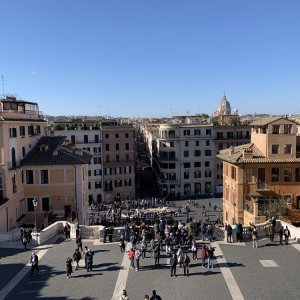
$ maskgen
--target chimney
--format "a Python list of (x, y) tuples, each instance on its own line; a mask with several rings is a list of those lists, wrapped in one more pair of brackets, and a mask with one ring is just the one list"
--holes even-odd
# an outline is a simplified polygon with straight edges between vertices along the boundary
[(251, 148), (247, 148), (243, 150), (243, 159), (253, 159), (253, 152)]

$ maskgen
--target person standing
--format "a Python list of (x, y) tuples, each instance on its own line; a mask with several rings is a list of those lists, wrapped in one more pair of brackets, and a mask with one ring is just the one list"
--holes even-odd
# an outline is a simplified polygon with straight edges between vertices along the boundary
[(134, 248), (131, 248), (128, 255), (130, 262), (130, 268), (133, 269), (134, 269), (134, 261), (135, 253), (133, 249)]
[(141, 255), (141, 251), (137, 248), (135, 250), (135, 256), (136, 266), (135, 271), (139, 271), (140, 266), (139, 264)]
[(177, 277), (176, 272), (177, 262), (178, 264), (177, 258), (175, 253), (174, 252), (170, 260), (170, 264), (171, 268), (170, 270), (171, 272), (170, 276), (171, 278), (174, 274), (175, 277)]
[(82, 240), (80, 235), (78, 234), (77, 238), (76, 236), (76, 242), (78, 250), (80, 247), (82, 253), (83, 251), (82, 244)]
[(73, 259), (76, 263), (75, 272), (78, 268), (79, 270), (79, 262), (81, 258), (81, 254), (78, 248), (77, 248), (74, 253), (73, 255)]
[(213, 265), (214, 254), (215, 248), (212, 247), (211, 244), (210, 244), (207, 250), (205, 251), (207, 251), (208, 261), (208, 269), (212, 268), (212, 269), (214, 268)]
[(94, 253), (89, 249), (87, 253), (86, 254), (86, 258), (87, 272), (92, 271), (93, 263), (93, 259)]
[(160, 254), (160, 249), (158, 245), (157, 245), (154, 250), (154, 251), (155, 267), (158, 268), (159, 268)]
[(38, 259), (38, 257), (35, 252), (32, 252), (31, 259), (30, 257), (31, 269), (31, 277), (33, 274), (35, 269), (38, 273), (39, 272)]
[(150, 248), (151, 258), (154, 258), (155, 242), (153, 236), (150, 241)]
[(69, 226), (68, 222), (66, 222), (64, 228), (65, 237), (66, 239), (70, 239), (70, 224)]
[(24, 249), (25, 252), (27, 249), (27, 245), (28, 241), (25, 232), (22, 236), (22, 238), (21, 238)]
[(71, 278), (72, 268), (72, 260), (69, 256), (66, 261), (66, 271), (67, 279), (70, 279)]
[(232, 228), (230, 224), (229, 223), (226, 227), (227, 237), (227, 243), (232, 243)]
[(180, 245), (177, 251), (177, 263), (179, 263), (179, 267), (182, 267), (183, 257), (183, 250), (181, 246)]
[(122, 234), (119, 241), (119, 244), (121, 253), (124, 253), (125, 251), (125, 240)]
[(156, 290), (154, 290), (152, 291), (152, 295), (150, 299), (151, 300), (162, 300), (160, 296), (156, 293)]
[(192, 254), (192, 258), (193, 260), (197, 260), (197, 248), (195, 240), (194, 241), (193, 239), (191, 248)]
[(189, 276), (189, 269), (190, 259), (187, 253), (184, 255), (183, 263), (184, 271), (184, 276)]
[(113, 229), (113, 225), (112, 224), (108, 230), (108, 234), (109, 242), (111, 243), (112, 242), (114, 227)]
[(256, 227), (257, 226), (253, 225), (252, 233), (253, 247), (258, 248), (257, 240), (258, 236), (257, 229), (256, 231)]
[(76, 222), (75, 225), (76, 235), (76, 239), (79, 235), (80, 227), (78, 222)]
[(284, 228), (285, 243), (287, 245), (288, 245), (289, 239), (291, 236), (290, 232), (288, 228), (288, 226), (286, 226), (285, 230)]
[(203, 245), (201, 249), (202, 266), (203, 269), (205, 266), (205, 261), (207, 257), (206, 247)]
[(282, 240), (283, 242), (284, 228), (285, 227), (281, 226), (278, 232), (279, 236), (279, 241), (280, 245), (283, 245)]

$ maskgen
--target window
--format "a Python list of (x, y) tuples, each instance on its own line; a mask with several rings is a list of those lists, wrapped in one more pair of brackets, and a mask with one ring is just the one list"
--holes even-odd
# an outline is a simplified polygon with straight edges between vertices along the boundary
[(205, 156), (211, 156), (211, 150), (205, 150)]
[(201, 178), (201, 171), (197, 171), (195, 172), (194, 173), (194, 178)]
[(95, 189), (101, 189), (102, 187), (102, 182), (100, 181), (95, 181)]
[(91, 170), (88, 170), (88, 176), (91, 176)]
[(116, 133), (115, 136), (115, 138), (119, 138), (119, 133)]
[(195, 150), (194, 155), (196, 157), (200, 157), (201, 155), (201, 150)]
[(125, 133), (125, 138), (129, 138), (129, 133)]
[(284, 127), (284, 134), (291, 134), (292, 130), (292, 124), (285, 124)]
[(122, 180), (115, 180), (115, 187), (122, 187)]
[(287, 167), (289, 168), (284, 168), (284, 182), (291, 182), (292, 180), (292, 168)]
[(12, 178), (12, 187), (13, 193), (16, 193), (17, 191), (16, 179), (16, 175), (13, 175)]
[(272, 154), (278, 154), (279, 152), (279, 145), (272, 145)]
[(115, 174), (118, 175), (122, 173), (122, 168), (120, 167), (116, 167), (115, 170)]
[(211, 170), (206, 170), (205, 173), (205, 177), (207, 178), (211, 177)]
[(22, 156), (25, 157), (26, 153), (24, 145), (22, 148)]
[(206, 129), (206, 135), (211, 135), (211, 129)]
[(231, 178), (234, 180), (236, 180), (236, 168), (233, 166), (231, 166)]
[(278, 125), (273, 125), (272, 128), (272, 134), (279, 134), (279, 132), (280, 126)]
[(189, 151), (184, 151), (184, 157), (189, 157)]
[(132, 183), (131, 179), (125, 179), (124, 184), (126, 186), (131, 186), (132, 184)]
[(42, 211), (44, 211), (48, 212), (50, 209), (50, 202), (48, 197), (43, 197), (42, 200)]
[(33, 212), (34, 211), (34, 207), (33, 202), (34, 198), (27, 198), (27, 208), (28, 212)]
[(105, 168), (104, 170), (104, 174), (107, 175), (112, 175), (112, 168)]
[(185, 162), (184, 164), (184, 168), (190, 168), (190, 163), (189, 162)]
[(97, 169), (95, 170), (94, 171), (94, 176), (97, 176), (102, 175), (102, 170), (101, 169)]
[(129, 154), (127, 154), (125, 155), (125, 159), (127, 162), (131, 159), (129, 159)]
[(251, 169), (246, 169), (246, 182), (253, 182), (254, 171), (251, 167)]
[(97, 133), (95, 136), (95, 143), (99, 143), (99, 135)]
[(176, 173), (169, 173), (169, 180), (176, 180)]
[(223, 139), (223, 132), (217, 132), (217, 139)]
[(33, 170), (26, 170), (26, 184), (32, 184), (34, 183), (33, 174)]
[(17, 137), (17, 129), (15, 128), (9, 128), (9, 137), (12, 138)]
[(184, 136), (190, 136), (190, 130), (184, 130)]
[(284, 154), (291, 154), (292, 152), (292, 145), (291, 144), (287, 144), (285, 145), (284, 146)]
[(296, 182), (300, 182), (300, 168), (295, 168), (295, 180)]
[(94, 157), (93, 160), (94, 160), (94, 164), (101, 164), (101, 157)]
[(195, 137), (196, 136), (201, 135), (201, 130), (199, 129), (195, 129), (194, 132)]
[(194, 166), (195, 168), (200, 167), (201, 167), (201, 162), (194, 162)]
[(195, 141), (195, 146), (198, 147), (200, 143), (198, 142), (200, 141)]
[(205, 167), (210, 167), (210, 161), (205, 161)]
[(109, 144), (105, 144), (106, 151), (109, 151), (110, 147), (109, 148), (110, 145)]
[(20, 136), (23, 137), (25, 136), (25, 126), (20, 126), (20, 131), (19, 129), (20, 133)]
[(88, 135), (84, 135), (84, 143), (88, 143), (89, 142)]
[(115, 146), (116, 151), (117, 151), (121, 150), (119, 148), (119, 143), (116, 143)]
[(271, 182), (279, 182), (279, 168), (271, 168)]
[(185, 141), (185, 147), (189, 147), (189, 141)]
[(210, 140), (206, 140), (206, 146), (210, 146)]
[(169, 169), (176, 169), (176, 164), (174, 163), (170, 163), (169, 165)]
[(109, 139), (109, 134), (107, 132), (105, 135), (106, 140), (107, 139)]
[(120, 155), (118, 153), (115, 158), (116, 162), (119, 162), (120, 160)]
[(71, 135), (71, 144), (75, 144), (75, 135)]
[(124, 169), (124, 173), (126, 174), (130, 174), (131, 172), (131, 166), (125, 166)]
[(233, 139), (234, 137), (234, 133), (232, 131), (228, 131), (230, 132), (227, 132), (227, 139)]
[(46, 184), (50, 183), (48, 181), (48, 170), (41, 170), (40, 175), (41, 173), (41, 184)]
[(90, 191), (91, 187), (91, 182), (88, 182), (88, 188)]
[(170, 148), (173, 148), (174, 146), (174, 142), (170, 142)]
[(125, 150), (129, 150), (129, 143), (125, 143)]
[(184, 179), (189, 179), (189, 172), (187, 171), (185, 172), (184, 173)]
[(110, 155), (106, 155), (105, 159), (106, 163), (109, 163), (110, 161)]
[(40, 135), (39, 134), (41, 133), (41, 129), (40, 125), (37, 125), (36, 128), (36, 134)]

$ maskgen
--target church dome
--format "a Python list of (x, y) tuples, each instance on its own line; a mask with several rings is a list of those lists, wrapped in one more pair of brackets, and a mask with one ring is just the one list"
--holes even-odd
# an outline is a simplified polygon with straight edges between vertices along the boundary
[(224, 95), (221, 100), (220, 100), (216, 110), (215, 115), (231, 115), (231, 106), (229, 102), (229, 100), (228, 102), (225, 95)]

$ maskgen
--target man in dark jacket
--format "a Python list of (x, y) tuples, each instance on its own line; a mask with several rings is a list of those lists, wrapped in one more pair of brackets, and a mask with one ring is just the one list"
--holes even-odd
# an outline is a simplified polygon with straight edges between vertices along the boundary
[(32, 276), (35, 269), (38, 273), (39, 272), (38, 261), (38, 257), (35, 252), (33, 252), (31, 258), (30, 257), (31, 269), (31, 274)]
[(156, 290), (153, 290), (152, 295), (150, 299), (151, 300), (162, 300), (160, 296), (158, 294), (157, 296)]
[(87, 253), (86, 252), (86, 256), (85, 259), (86, 257), (87, 272), (92, 271), (93, 259), (94, 253), (89, 249)]
[(174, 252), (170, 260), (171, 272), (170, 276), (171, 278), (174, 274), (175, 277), (177, 277), (176, 272), (177, 262), (178, 264), (177, 258), (175, 253)]

